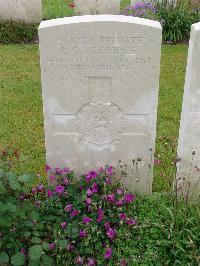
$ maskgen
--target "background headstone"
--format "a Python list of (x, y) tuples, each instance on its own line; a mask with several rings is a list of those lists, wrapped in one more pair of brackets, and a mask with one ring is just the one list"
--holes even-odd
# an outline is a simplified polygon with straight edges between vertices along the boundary
[(42, 19), (42, 4), (41, 0), (0, 0), (0, 19), (2, 19), (23, 20), (28, 23), (40, 23)]
[(74, 1), (75, 5), (74, 10), (77, 15), (87, 15), (106, 14), (120, 14), (120, 0), (76, 0)]
[(121, 159), (122, 164), (127, 164), (126, 170), (127, 176), (123, 181), (131, 191), (137, 191), (142, 194), (151, 194), (152, 180), (152, 156), (154, 150), (156, 131), (157, 105), (159, 81), (161, 38), (161, 27), (158, 22), (132, 17), (112, 15), (99, 15), (97, 16), (79, 16), (42, 22), (39, 29), (43, 96), (47, 163), (53, 167), (68, 166), (78, 174), (82, 174), (91, 169), (107, 164), (117, 165)]
[(187, 193), (188, 185), (188, 181), (190, 186), (189, 192), (191, 201), (195, 201), (200, 200), (200, 23), (193, 24), (190, 38), (190, 42), (188, 58), (186, 78), (185, 85), (181, 119), (179, 136), (178, 149), (178, 156), (181, 160), (178, 165), (178, 169), (177, 176), (179, 180), (179, 185), (183, 186), (184, 194)]

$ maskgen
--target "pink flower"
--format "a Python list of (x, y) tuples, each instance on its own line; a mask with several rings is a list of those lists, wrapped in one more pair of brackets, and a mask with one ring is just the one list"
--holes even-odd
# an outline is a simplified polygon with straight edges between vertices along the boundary
[(154, 165), (158, 165), (157, 166), (162, 164), (162, 161), (158, 159), (155, 159), (154, 161)]
[(70, 213), (70, 217), (77, 217), (75, 216), (79, 215), (79, 211), (77, 210), (75, 210)]
[(136, 220), (132, 218), (128, 218), (126, 221), (126, 224), (129, 225), (136, 225)]
[(63, 179), (64, 185), (68, 185), (69, 184), (69, 180), (66, 178)]
[(97, 183), (94, 183), (92, 186), (92, 191), (93, 193), (97, 193), (99, 188), (98, 187)]
[(61, 168), (57, 168), (55, 169), (57, 174), (62, 174), (63, 172)]
[(70, 169), (65, 167), (63, 170), (64, 170), (64, 173), (69, 173), (70, 171)]
[(84, 230), (80, 230), (79, 235), (81, 238), (85, 238), (87, 235), (86, 231)]
[(31, 190), (32, 193), (35, 194), (37, 193), (37, 188), (33, 187)]
[(91, 189), (90, 188), (86, 190), (88, 191), (86, 192), (88, 197), (91, 197), (93, 193)]
[(110, 227), (107, 232), (108, 239), (109, 237), (112, 241), (114, 239), (116, 235), (116, 231)]
[(91, 198), (86, 198), (86, 206), (89, 206), (91, 203)]
[(110, 166), (106, 168), (106, 174), (110, 176), (114, 175), (113, 174), (113, 166), (111, 164)]
[(27, 254), (27, 250), (25, 248), (21, 248), (20, 250), (20, 254), (21, 253), (26, 256)]
[(54, 250), (56, 247), (56, 243), (49, 243), (49, 248), (50, 250)]
[(134, 201), (135, 199), (135, 195), (134, 195), (130, 193), (129, 194), (125, 194), (124, 199), (126, 203), (130, 203)]
[(127, 266), (128, 264), (125, 258), (122, 258), (120, 261), (120, 265), (123, 266)]
[(126, 214), (124, 213), (120, 213), (120, 215), (119, 216), (121, 220), (126, 220)]
[(86, 176), (86, 182), (90, 182), (91, 180), (96, 178), (97, 176), (97, 172), (95, 171), (90, 171)]
[(41, 205), (41, 201), (35, 201), (35, 206), (39, 208)]
[(82, 222), (84, 223), (82, 224), (86, 224), (91, 222), (92, 220), (92, 218), (86, 217), (84, 217)]
[(49, 178), (52, 182), (53, 181), (57, 178), (53, 175), (50, 175)]
[(47, 194), (49, 198), (53, 197), (54, 192), (49, 189), (47, 190)]
[(104, 214), (103, 209), (101, 208), (98, 209), (98, 213), (97, 222), (99, 223), (103, 220)]
[(115, 202), (117, 203), (115, 203), (117, 207), (119, 207), (123, 206), (124, 202), (122, 199), (117, 201)]
[(74, 248), (75, 247), (71, 244), (68, 244), (67, 247), (67, 251), (72, 251)]
[(70, 212), (72, 210), (73, 206), (72, 204), (68, 204), (65, 208), (65, 209), (66, 212)]
[(110, 178), (108, 177), (107, 176), (105, 180), (107, 185), (111, 184), (112, 182)]
[(66, 225), (67, 227), (67, 222), (62, 222), (61, 224), (61, 228), (64, 229), (65, 229)]
[(105, 252), (104, 257), (104, 259), (110, 259), (112, 257), (113, 253), (113, 252), (112, 248), (110, 248), (108, 247)]
[(55, 193), (56, 192), (59, 194), (63, 194), (65, 189), (64, 186), (60, 185), (57, 185), (55, 189)]
[(45, 168), (45, 172), (49, 172), (51, 169), (51, 167), (50, 166), (46, 164)]
[(37, 189), (39, 192), (43, 192), (44, 187), (43, 184), (39, 184), (37, 185)]
[(104, 168), (102, 167), (100, 167), (97, 171), (98, 174), (101, 174), (103, 172)]
[(114, 202), (115, 200), (115, 196), (112, 192), (112, 194), (110, 194), (106, 196), (106, 200), (110, 202)]

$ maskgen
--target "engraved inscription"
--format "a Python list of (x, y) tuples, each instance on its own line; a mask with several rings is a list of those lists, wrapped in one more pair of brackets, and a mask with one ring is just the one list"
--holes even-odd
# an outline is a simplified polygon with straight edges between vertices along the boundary
[(109, 144), (119, 139), (122, 133), (123, 129), (123, 115), (121, 109), (117, 106), (113, 104), (104, 105), (102, 104), (92, 104), (90, 103), (80, 109), (77, 115), (77, 121), (78, 133), (81, 139), (82, 139), (86, 142), (99, 145)]

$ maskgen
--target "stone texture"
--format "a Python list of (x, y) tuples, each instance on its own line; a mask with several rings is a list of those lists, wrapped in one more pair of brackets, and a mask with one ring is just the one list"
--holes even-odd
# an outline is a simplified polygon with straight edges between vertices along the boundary
[(86, 15), (105, 14), (120, 14), (120, 0), (76, 0), (74, 1), (75, 5), (75, 13), (78, 15)]
[[(186, 78), (184, 92), (182, 111), (180, 127), (178, 147), (178, 155), (181, 160), (178, 165), (178, 169), (177, 176), (180, 180), (178, 185), (183, 186), (184, 192), (185, 195), (188, 186), (188, 182), (190, 182), (190, 197), (191, 201), (196, 201), (200, 199), (200, 103), (200, 37), (200, 23), (193, 24), (190, 38), (190, 42), (188, 58)], [(183, 178), (186, 180), (183, 183)], [(193, 155), (193, 151), (196, 153)]]
[[(39, 29), (43, 97), (47, 163), (54, 167), (67, 166), (75, 170), (76, 174), (82, 174), (93, 168), (108, 164), (119, 165), (119, 160), (126, 165), (127, 177), (123, 181), (131, 191), (137, 191), (143, 194), (151, 194), (152, 180), (152, 167), (148, 167), (152, 160), (152, 154), (154, 150), (156, 131), (157, 103), (159, 83), (161, 37), (161, 27), (158, 22), (125, 16), (109, 15), (80, 16), (42, 22)], [(142, 161), (136, 160), (142, 157)]]
[(0, 0), (0, 18), (3, 19), (22, 20), (23, 20), (28, 23), (40, 23), (42, 19), (42, 4), (41, 0)]

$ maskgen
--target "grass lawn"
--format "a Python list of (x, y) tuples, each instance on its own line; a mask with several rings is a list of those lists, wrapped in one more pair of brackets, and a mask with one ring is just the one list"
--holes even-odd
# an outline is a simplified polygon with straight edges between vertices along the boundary
[[(0, 48), (0, 56), (2, 64), (0, 66), (0, 145), (2, 146), (11, 144), (19, 148), (24, 156), (25, 163), (19, 168), (26, 172), (42, 172), (45, 164), (45, 152), (42, 109), (41, 88), (40, 79), (39, 56), (38, 45), (2, 45)], [(184, 45), (169, 46), (165, 45), (162, 48), (161, 74), (160, 81), (160, 86), (157, 133), (157, 156), (160, 155), (170, 164), (170, 160), (175, 154), (182, 100), (187, 52), (188, 47)], [(167, 188), (167, 183), (162, 177), (163, 170), (159, 167), (155, 168), (154, 191), (160, 191)], [(170, 144), (174, 144), (174, 149), (173, 153), (170, 152)]]

